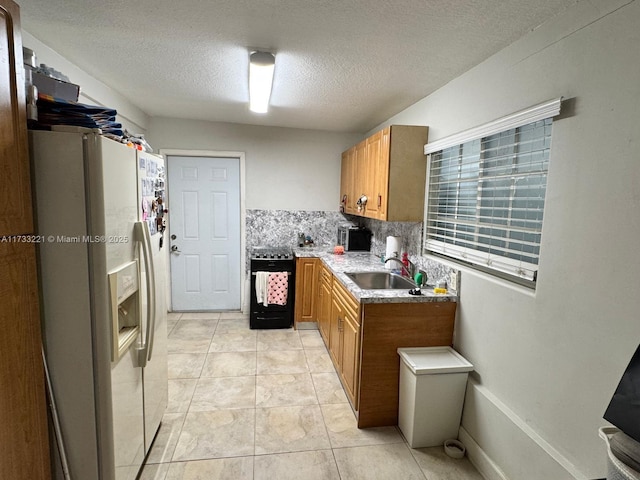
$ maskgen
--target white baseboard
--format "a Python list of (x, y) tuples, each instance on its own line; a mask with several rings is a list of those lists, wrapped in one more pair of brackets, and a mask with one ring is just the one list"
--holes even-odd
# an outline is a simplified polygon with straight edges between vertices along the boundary
[(550, 444), (536, 431), (490, 391), (470, 378), (467, 387), (461, 428), (459, 432), (460, 439), (467, 448), (469, 459), (487, 480), (537, 480), (544, 478), (559, 480), (585, 480), (589, 478), (575, 465), (559, 451)]
[(459, 432), (459, 440), (465, 445), (467, 452), (467, 456), (472, 463), (485, 480), (510, 480), (502, 471), (494, 461), (488, 456), (463, 427), (460, 427)]

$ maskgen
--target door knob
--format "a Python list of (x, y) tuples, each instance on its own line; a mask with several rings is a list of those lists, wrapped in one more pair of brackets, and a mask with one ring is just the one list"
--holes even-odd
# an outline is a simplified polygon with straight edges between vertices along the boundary
[(179, 250), (177, 245), (172, 245), (171, 248), (171, 252), (174, 253), (181, 253), (181, 251)]

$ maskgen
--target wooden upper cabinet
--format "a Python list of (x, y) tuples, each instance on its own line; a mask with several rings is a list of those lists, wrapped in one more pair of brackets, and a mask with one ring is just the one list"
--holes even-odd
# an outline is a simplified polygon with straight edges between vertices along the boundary
[(426, 183), (427, 160), (424, 154), (424, 146), (428, 140), (428, 126), (398, 126), (394, 125), (390, 127), (388, 154), (388, 183), (387, 214), (384, 220), (393, 221), (411, 221), (422, 222), (424, 215), (424, 198)]
[[(423, 150), (428, 138), (428, 126), (413, 126), (393, 125), (378, 132), (355, 146), (356, 152), (355, 170), (352, 174), (355, 178), (350, 180), (355, 186), (355, 200), (364, 193), (369, 198), (366, 207), (352, 212), (345, 208), (345, 212), (376, 219), (391, 221), (423, 221), (425, 184), (427, 164)], [(343, 174), (345, 155), (343, 153)]]
[(389, 186), (389, 165), (390, 143), (390, 136), (391, 128), (387, 127), (381, 131), (381, 151), (378, 164), (378, 192), (379, 198), (376, 200), (379, 202), (378, 211), (378, 219), (383, 220), (387, 219), (388, 198)]
[(342, 153), (341, 173), (340, 196), (340, 200), (344, 213), (352, 214), (356, 214), (355, 197), (355, 179), (354, 175), (355, 171), (355, 146)]
[(366, 169), (364, 173), (365, 181), (365, 186), (364, 191), (369, 199), (363, 212), (365, 217), (379, 219), (379, 208), (381, 204), (381, 191), (380, 184), (384, 181), (381, 177), (385, 173), (380, 171), (380, 167), (382, 152), (382, 130), (366, 139)]
[(26, 116), (24, 74), (18, 6), (10, 0), (0, 0), (0, 171), (2, 175), (0, 193), (0, 235), (13, 235), (31, 233), (33, 229)]
[(364, 208), (356, 203), (362, 195), (366, 195), (366, 172), (367, 166), (366, 145), (366, 141), (362, 141), (355, 146), (355, 165), (353, 174), (354, 178), (353, 182), (354, 186), (354, 200), (355, 204), (354, 209), (354, 214), (359, 215), (364, 215)]

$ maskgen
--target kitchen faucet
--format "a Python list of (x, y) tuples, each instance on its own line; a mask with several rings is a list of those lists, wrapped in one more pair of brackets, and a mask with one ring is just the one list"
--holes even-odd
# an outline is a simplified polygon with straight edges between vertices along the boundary
[(407, 274), (412, 281), (414, 278), (414, 274), (416, 266), (413, 262), (407, 258), (409, 265), (408, 267), (404, 265), (404, 264), (401, 259), (400, 259), (396, 257), (390, 257), (385, 260), (385, 264), (390, 261), (394, 260), (400, 263), (401, 267)]

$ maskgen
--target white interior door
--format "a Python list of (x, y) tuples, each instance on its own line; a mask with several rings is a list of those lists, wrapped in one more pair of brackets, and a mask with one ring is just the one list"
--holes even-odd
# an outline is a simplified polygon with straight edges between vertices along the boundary
[(238, 158), (168, 156), (169, 230), (172, 310), (178, 311), (240, 310), (241, 239), (240, 233), (240, 163)]

